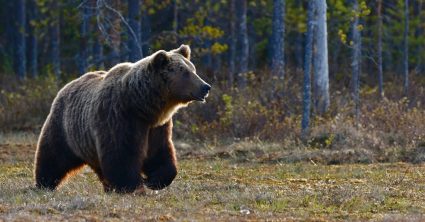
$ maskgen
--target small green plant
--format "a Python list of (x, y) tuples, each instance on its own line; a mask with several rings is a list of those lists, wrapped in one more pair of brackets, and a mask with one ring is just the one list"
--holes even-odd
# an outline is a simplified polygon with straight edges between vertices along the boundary
[(223, 94), (222, 97), (223, 103), (224, 101), (224, 112), (221, 118), (220, 117), (220, 122), (224, 127), (229, 126), (232, 122), (233, 113), (234, 109), (232, 103), (232, 97), (226, 94)]

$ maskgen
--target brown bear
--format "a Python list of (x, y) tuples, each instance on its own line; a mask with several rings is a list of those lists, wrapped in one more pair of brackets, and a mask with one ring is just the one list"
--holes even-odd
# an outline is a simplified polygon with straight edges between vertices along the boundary
[(175, 152), (172, 140), (172, 116), (178, 109), (187, 105), (193, 101), (204, 101), (211, 87), (197, 75), (195, 67), (190, 61), (190, 49), (188, 45), (183, 45), (178, 48), (168, 52), (161, 50), (135, 63), (122, 63), (115, 66), (108, 71), (89, 72), (69, 83), (60, 90), (53, 103), (49, 114), (42, 128), (35, 156), (35, 179), (37, 188), (55, 189), (67, 175), (85, 165), (90, 166), (98, 176), (104, 187), (105, 191), (128, 192), (143, 189), (143, 184), (152, 189), (161, 189), (171, 184), (177, 173)]

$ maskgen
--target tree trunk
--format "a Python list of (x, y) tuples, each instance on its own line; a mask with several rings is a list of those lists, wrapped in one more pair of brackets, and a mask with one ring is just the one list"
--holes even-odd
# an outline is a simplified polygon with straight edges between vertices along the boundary
[[(420, 44), (418, 48), (417, 46), (416, 53), (417, 57), (416, 72), (416, 73), (420, 74), (421, 73), (423, 74), (425, 69), (424, 68), (423, 60), (424, 58), (424, 54), (422, 53), (424, 50), (424, 44)], [(425, 10), (423, 8), (423, 0), (418, 0), (415, 7), (414, 7), (417, 12), (415, 13), (418, 17), (420, 21), (425, 21), (425, 16), (424, 18), (425, 12), (424, 14)], [(424, 28), (420, 26), (417, 26), (415, 32), (415, 38), (419, 40), (419, 39), (423, 38)]]
[(408, 57), (408, 47), (409, 27), (409, 1), (405, 0), (404, 14), (405, 16), (404, 28), (403, 41), (403, 74), (404, 78), (403, 85), (403, 92), (404, 96), (407, 96), (408, 92), (409, 82), (409, 76)]
[(53, 15), (52, 16), (53, 19), (52, 23), (50, 27), (51, 47), (51, 59), (53, 68), (53, 72), (58, 79), (60, 79), (61, 74), (60, 53), (60, 9), (57, 3), (57, 1), (53, 1), (52, 4)]
[(314, 1), (309, 1), (308, 6), (307, 17), (307, 26), (306, 41), (305, 48), (304, 69), (304, 73), (303, 96), (303, 110), (301, 126), (302, 130), (302, 138), (306, 138), (309, 132), (310, 117), (311, 103), (311, 68), (313, 48), (313, 44), (314, 22), (314, 18), (315, 10)]
[(295, 63), (296, 70), (302, 70), (303, 68), (304, 60), (303, 62), (304, 52), (304, 43), (305, 45), (304, 35), (302, 32), (298, 32), (300, 33), (297, 33), (295, 50)]
[[(339, 59), (339, 55), (342, 43), (340, 39), (333, 41), (330, 36), (329, 47), (328, 45), (329, 53), (329, 63), (330, 77), (334, 80), (339, 71), (341, 64), (338, 63)], [(338, 30), (337, 23), (338, 22), (336, 18), (336, 11), (335, 7), (329, 7), (328, 10), (328, 18), (327, 22), (328, 26), (328, 32), (332, 33)]]
[[(121, 19), (113, 12), (109, 11), (109, 15), (111, 18), (111, 27), (109, 27), (109, 34), (111, 50), (110, 54), (111, 58), (110, 60), (111, 64), (111, 66), (113, 66), (121, 62), (121, 48), (122, 44), (121, 33)], [(117, 0), (112, 0), (110, 4), (112, 8), (117, 9), (115, 10), (120, 10), (120, 7), (121, 1)]]
[(383, 24), (382, 13), (382, 0), (377, 0), (377, 6), (378, 26), (378, 73), (378, 83), (379, 95), (381, 99), (384, 97), (383, 82), (383, 68), (382, 49), (382, 28)]
[(129, 60), (130, 62), (134, 62), (139, 60), (143, 58), (143, 54), (142, 49), (140, 43), (141, 40), (140, 35), (141, 30), (140, 17), (140, 7), (139, 0), (128, 0), (128, 10), (129, 24), (130, 28), (128, 28), (128, 40), (129, 56)]
[[(296, 35), (294, 55), (295, 59), (295, 67), (297, 71), (303, 69), (303, 65), (304, 63), (303, 59), (304, 55), (304, 45), (306, 40), (304, 38), (305, 34), (298, 30)], [(303, 1), (296, 1), (295, 5), (299, 10), (299, 8), (303, 8)]]
[[(99, 41), (95, 41), (93, 48), (93, 59), (95, 64), (96, 69), (104, 69), (103, 52), (103, 44), (102, 44), (100, 39), (97, 40)], [(100, 38), (99, 36), (98, 38)]]
[(15, 64), (15, 71), (19, 79), (24, 79), (26, 75), (26, 37), (25, 39), (26, 31), (26, 13), (25, 0), (17, 0), (15, 3), (15, 12), (16, 18), (15, 25), (16, 23), (15, 32), (15, 50), (14, 62)]
[(178, 30), (178, 6), (179, 2), (178, 1), (180, 0), (173, 0), (173, 30), (176, 34)]
[(88, 29), (90, 16), (88, 7), (87, 7), (82, 6), (80, 10), (81, 12), (82, 20), (80, 28), (80, 49), (78, 61), (79, 65), (79, 71), (80, 75), (82, 75), (87, 72), (88, 62)]
[(326, 0), (315, 0), (317, 16), (316, 43), (316, 51), (314, 57), (314, 64), (315, 104), (316, 111), (320, 114), (324, 113), (328, 110), (330, 102), (329, 93), (329, 77), (328, 54), (327, 33), (326, 4)]
[(285, 16), (285, 0), (273, 0), (273, 7), (272, 30), (272, 36), (271, 40), (272, 48), (272, 56), (271, 67), (273, 75), (277, 76), (283, 79), (284, 75), (284, 64), (285, 66), (284, 59), (284, 40), (285, 26), (284, 22)]
[[(258, 59), (256, 55), (256, 50), (254, 50), (258, 41), (257, 40), (257, 36), (254, 34), (249, 35), (249, 32), (248, 34), (248, 41), (251, 42), (251, 47), (253, 50), (249, 50), (248, 69), (251, 70), (256, 70), (258, 61)], [(251, 24), (249, 24), (248, 29), (249, 30), (254, 30), (254, 26)]]
[(238, 86), (242, 88), (246, 87), (247, 81), (245, 75), (248, 71), (249, 44), (248, 40), (247, 23), (247, 0), (236, 0), (236, 4), (238, 5), (237, 9), (237, 15), (239, 24), (238, 35), (238, 41), (241, 49), (238, 58), (239, 63), (238, 78)]
[[(141, 24), (141, 28), (140, 32), (141, 40), (142, 52), (144, 56), (151, 54), (150, 50), (150, 44), (149, 40), (151, 36), (150, 37), (151, 32), (150, 17), (145, 7), (142, 7), (142, 14), (140, 24)], [(143, 2), (142, 0), (142, 4), (143, 6)]]
[[(353, 41), (352, 62), (351, 67), (352, 65), (352, 95), (355, 106), (355, 111), (354, 109), (356, 121), (357, 120), (358, 121), (360, 114), (360, 101), (359, 88), (360, 83), (359, 79), (361, 70), (361, 36), (360, 32), (358, 28), (359, 22), (359, 16), (355, 15), (354, 21), (352, 25), (352, 37)], [(358, 12), (359, 10), (359, 6), (357, 0), (353, 0), (353, 11)]]
[(32, 77), (34, 78), (38, 76), (38, 42), (37, 33), (35, 28), (31, 23), (31, 21), (35, 21), (38, 19), (38, 15), (37, 6), (35, 0), (31, 0), (29, 3), (30, 9), (29, 7), (29, 12), (30, 18), (28, 22), (30, 31), (29, 42), (30, 46), (29, 47), (29, 60), (28, 58), (29, 66), (29, 70)]
[(228, 73), (228, 86), (231, 87), (233, 86), (234, 75), (235, 71), (235, 67), (236, 47), (237, 42), (236, 31), (236, 19), (235, 15), (236, 13), (235, 4), (235, 0), (231, 0), (229, 1), (230, 5), (230, 19), (229, 17), (230, 25), (230, 39), (229, 44), (230, 48), (229, 51), (230, 55), (229, 62), (230, 69)]

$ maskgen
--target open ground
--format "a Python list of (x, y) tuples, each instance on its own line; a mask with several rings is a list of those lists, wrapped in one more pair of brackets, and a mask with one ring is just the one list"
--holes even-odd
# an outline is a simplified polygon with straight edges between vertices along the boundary
[[(184, 144), (176, 143), (180, 160), (178, 176), (171, 186), (158, 192), (148, 191), (146, 196), (110, 194), (105, 194), (99, 181), (89, 168), (85, 168), (72, 177), (56, 191), (52, 192), (34, 189), (32, 176), (33, 158), (36, 146), (36, 133), (8, 133), (0, 135), (0, 220), (11, 221), (58, 221), (124, 221), (132, 220), (177, 221), (195, 220), (204, 221), (232, 221), (236, 220), (249, 221), (296, 221), (301, 220), (324, 221), (346, 220), (421, 221), (425, 220), (425, 164), (391, 163), (326, 165), (308, 161), (292, 161), (275, 160), (250, 150), (234, 152), (215, 151), (213, 147), (198, 149), (211, 149), (207, 152), (188, 152)], [(263, 152), (271, 152), (266, 144), (262, 144)]]

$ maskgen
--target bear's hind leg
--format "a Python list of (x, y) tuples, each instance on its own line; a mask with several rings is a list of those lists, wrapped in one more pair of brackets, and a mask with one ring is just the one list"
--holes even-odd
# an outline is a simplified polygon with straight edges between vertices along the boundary
[(84, 165), (84, 162), (74, 154), (71, 150), (64, 142), (57, 140), (46, 142), (42, 137), (36, 152), (35, 168), (35, 172), (36, 187), (45, 189), (54, 190), (67, 175), (67, 174), (80, 168)]

